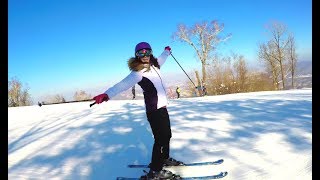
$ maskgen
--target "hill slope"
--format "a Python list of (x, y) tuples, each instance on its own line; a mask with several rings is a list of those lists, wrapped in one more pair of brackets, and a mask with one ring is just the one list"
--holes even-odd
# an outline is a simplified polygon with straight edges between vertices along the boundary
[[(224, 179), (274, 179), (302, 179), (307, 180), (312, 178), (312, 89), (295, 90), (260, 92), (171, 100), (168, 106), (171, 122), (173, 136), (171, 140), (171, 156), (186, 163), (213, 160), (224, 158), (224, 163), (217, 166), (208, 166), (200, 169), (192, 168), (181, 172), (184, 176), (199, 175), (207, 175), (224, 171), (230, 172)], [(113, 180), (118, 176), (129, 176), (136, 177), (142, 175), (142, 169), (128, 169), (126, 164), (137, 163), (150, 163), (153, 140), (150, 128), (146, 118), (143, 100), (113, 100), (89, 108), (90, 102), (84, 102), (41, 106), (13, 107), (8, 109), (8, 179), (72, 179)]]

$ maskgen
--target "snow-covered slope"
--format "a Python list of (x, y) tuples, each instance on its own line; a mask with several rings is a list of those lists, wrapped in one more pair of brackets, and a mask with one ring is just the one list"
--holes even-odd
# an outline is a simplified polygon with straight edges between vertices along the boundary
[[(224, 171), (230, 173), (223, 179), (273, 179), (300, 179), (307, 180), (312, 178), (312, 89), (300, 89), (298, 90), (274, 91), (234, 94), (171, 100), (168, 108), (170, 116), (173, 135), (171, 142), (171, 156), (186, 163), (213, 160), (224, 158), (224, 163), (220, 165), (189, 169), (181, 172), (186, 176), (197, 175), (207, 175)], [(130, 169), (125, 166), (132, 163), (149, 163), (153, 141), (151, 130), (146, 118), (143, 100), (113, 100), (89, 108), (90, 102), (85, 102), (38, 106), (8, 108), (8, 179), (73, 179), (114, 180), (118, 176), (125, 176), (136, 177), (143, 174), (142, 169)]]

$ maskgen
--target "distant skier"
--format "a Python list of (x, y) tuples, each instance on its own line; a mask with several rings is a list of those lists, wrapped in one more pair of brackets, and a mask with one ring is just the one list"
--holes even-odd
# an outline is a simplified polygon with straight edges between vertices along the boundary
[(184, 164), (180, 161), (178, 161), (169, 156), (170, 146), (170, 140), (172, 136), (169, 115), (167, 109), (168, 101), (164, 84), (161, 78), (160, 69), (168, 57), (171, 53), (171, 48), (167, 45), (162, 53), (157, 59), (153, 55), (151, 46), (145, 42), (141, 42), (136, 45), (135, 50), (135, 57), (129, 58), (128, 65), (131, 73), (121, 81), (105, 91), (105, 92), (94, 97), (95, 103), (98, 104), (113, 98), (118, 94), (128, 89), (138, 83), (141, 87), (143, 91), (147, 118), (150, 124), (154, 138), (154, 142), (149, 173), (143, 178), (152, 179), (169, 179), (173, 178), (173, 173), (167, 170), (163, 169), (163, 165), (179, 165)]
[(201, 85), (198, 85), (196, 88), (197, 92), (198, 90), (198, 95), (201, 96), (203, 96), (203, 91), (201, 90), (203, 90)]
[(135, 84), (132, 88), (132, 92), (133, 98), (132, 99), (134, 100), (136, 96), (135, 91)]
[(206, 85), (203, 85), (202, 90), (203, 96), (206, 96), (207, 94), (207, 90), (205, 86)]
[(176, 89), (177, 96), (178, 100), (180, 97), (180, 93), (181, 91), (178, 85)]
[(43, 105), (39, 102), (38, 101), (38, 106), (41, 107)]
[(193, 97), (197, 97), (197, 94), (196, 89), (193, 93)]

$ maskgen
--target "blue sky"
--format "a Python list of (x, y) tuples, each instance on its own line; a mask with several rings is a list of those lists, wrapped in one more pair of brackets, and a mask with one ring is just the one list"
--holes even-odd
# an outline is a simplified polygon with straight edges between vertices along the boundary
[[(127, 61), (134, 53), (134, 47), (138, 42), (145, 41), (150, 43), (156, 56), (160, 55), (166, 45), (171, 46), (173, 54), (187, 72), (191, 71), (200, 66), (200, 62), (196, 58), (194, 51), (187, 44), (180, 42), (174, 42), (171, 37), (173, 33), (177, 31), (177, 24), (184, 24), (189, 27), (198, 22), (216, 20), (225, 25), (224, 34), (232, 33), (232, 38), (217, 48), (220, 53), (228, 53), (232, 51), (242, 55), (252, 64), (257, 64), (257, 43), (266, 40), (264, 26), (274, 20), (279, 21), (287, 25), (289, 31), (293, 32), (296, 38), (297, 52), (301, 60), (312, 60), (312, 0), (258, 0), (254, 1), (250, 0), (237, 1), (227, 0), (202, 0), (192, 1), (184, 0), (171, 1), (167, 0), (159, 1), (136, 0), (132, 1), (119, 0), (115, 1), (93, 0), (50, 0), (30, 0), (26, 1), (8, 0), (8, 65), (9, 79), (14, 76), (19, 78), (24, 84), (28, 84), (29, 90), (33, 97), (49, 94), (60, 94), (66, 91), (73, 91), (96, 87), (106, 87), (121, 80), (128, 74)], [(163, 69), (163, 73), (181, 73), (182, 70), (170, 56)], [(101, 93), (106, 89), (102, 88)]]

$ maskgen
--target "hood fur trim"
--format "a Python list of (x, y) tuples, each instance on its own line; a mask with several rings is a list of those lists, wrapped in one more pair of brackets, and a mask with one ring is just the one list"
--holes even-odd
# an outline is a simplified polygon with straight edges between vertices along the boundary
[(150, 66), (152, 66), (152, 65), (160, 69), (160, 67), (156, 58), (154, 58), (151, 54), (150, 59), (150, 63), (145, 64), (137, 58), (133, 57), (131, 57), (128, 61), (128, 66), (131, 71), (141, 71), (141, 70), (146, 68), (146, 71), (149, 71), (150, 70)]
[(144, 64), (139, 60), (133, 57), (129, 59), (128, 62), (128, 66), (131, 71), (140, 71), (145, 68), (148, 67), (146, 68), (150, 68), (150, 65), (148, 64)]

